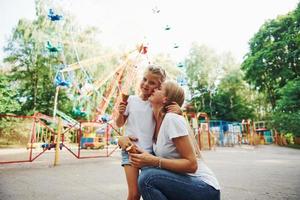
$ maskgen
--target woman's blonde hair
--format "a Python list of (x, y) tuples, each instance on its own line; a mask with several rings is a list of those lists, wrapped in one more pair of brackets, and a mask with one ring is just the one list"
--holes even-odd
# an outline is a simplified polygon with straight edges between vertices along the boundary
[(164, 81), (165, 96), (167, 101), (165, 102), (163, 111), (166, 112), (166, 107), (170, 105), (174, 102), (176, 102), (179, 106), (180, 107), (183, 105), (185, 97), (183, 88), (179, 86), (176, 82), (170, 81), (166, 81), (165, 83)]
[(146, 68), (145, 73), (150, 72), (153, 74), (160, 76), (160, 81), (161, 83), (165, 81), (166, 79), (166, 72), (162, 67), (157, 65), (152, 64), (150, 65)]
[[(166, 113), (167, 109), (165, 108), (170, 105), (174, 102), (176, 102), (180, 107), (183, 105), (185, 97), (183, 88), (179, 86), (176, 82), (171, 81), (167, 81), (165, 82), (164, 83), (164, 87), (165, 95), (167, 99), (167, 101), (164, 105), (162, 112)], [(196, 141), (194, 133), (191, 128), (186, 118), (188, 132), (189, 134), (189, 138), (193, 148), (193, 150), (197, 158), (201, 158), (201, 155), (199, 147), (197, 141)]]

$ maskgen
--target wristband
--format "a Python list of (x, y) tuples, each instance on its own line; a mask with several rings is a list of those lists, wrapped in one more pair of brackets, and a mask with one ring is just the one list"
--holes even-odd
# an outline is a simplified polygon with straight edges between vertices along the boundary
[(159, 158), (158, 168), (162, 168), (162, 160), (163, 159)]

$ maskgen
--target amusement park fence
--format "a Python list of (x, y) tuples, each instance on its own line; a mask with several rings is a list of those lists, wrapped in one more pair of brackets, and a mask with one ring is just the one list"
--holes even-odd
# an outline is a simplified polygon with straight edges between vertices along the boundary
[[(121, 132), (108, 122), (102, 122), (80, 121), (76, 123), (65, 120), (61, 120), (57, 117), (54, 118), (40, 113), (37, 113), (32, 116), (0, 115), (0, 126), (1, 146), (5, 145), (5, 149), (18, 150), (19, 154), (17, 154), (12, 157), (4, 157), (0, 155), (0, 164), (28, 162), (33, 162), (44, 154), (50, 151), (65, 150), (78, 159), (105, 157), (109, 156), (118, 148), (117, 143), (117, 139), (121, 134)], [(59, 121), (61, 121), (61, 128), (59, 128)]]

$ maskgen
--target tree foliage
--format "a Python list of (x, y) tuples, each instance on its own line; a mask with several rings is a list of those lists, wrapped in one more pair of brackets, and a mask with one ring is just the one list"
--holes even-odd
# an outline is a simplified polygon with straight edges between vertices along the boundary
[(39, 16), (37, 20), (31, 21), (24, 19), (20, 19), (16, 27), (13, 31), (13, 34), (5, 50), (9, 55), (3, 60), (9, 63), (13, 66), (12, 71), (11, 82), (13, 82), (17, 85), (16, 89), (18, 93), (18, 98), (23, 100), (21, 106), (22, 114), (31, 114), (36, 111), (42, 112), (48, 114), (51, 112), (51, 107), (53, 107), (53, 98), (55, 93), (55, 89), (53, 83), (55, 72), (53, 68), (54, 65), (59, 63), (59, 60), (52, 55), (48, 55), (45, 46), (45, 40), (41, 39), (41, 36), (45, 36), (45, 29), (50, 29), (50, 24), (45, 16)]
[(251, 94), (248, 85), (244, 82), (242, 73), (240, 69), (240, 65), (238, 64), (230, 53), (225, 53), (219, 57), (213, 50), (203, 45), (194, 44), (191, 49), (188, 59), (186, 60), (187, 70), (187, 74), (189, 78), (189, 85), (192, 95), (192, 103), (198, 112), (205, 112), (209, 114), (211, 118), (234, 121), (241, 121), (242, 119), (254, 117), (253, 108), (249, 97)]
[(213, 97), (213, 106), (216, 118), (231, 121), (240, 121), (243, 119), (254, 118), (254, 113), (253, 102), (249, 98), (250, 90), (242, 79), (242, 75), (240, 71), (233, 71), (222, 79), (216, 93)]
[(14, 91), (14, 85), (11, 84), (8, 77), (1, 73), (0, 74), (0, 113), (3, 114), (11, 113), (15, 113), (20, 111), (21, 107), (18, 100), (16, 99), (17, 93), (15, 89)]
[(289, 132), (293, 133), (299, 136), (300, 136), (300, 130), (299, 132), (300, 122), (300, 78), (298, 78), (287, 83), (284, 87), (279, 90), (280, 98), (277, 103), (274, 111), (272, 115), (272, 123), (274, 127), (278, 129), (278, 130), (286, 133)]
[[(216, 89), (219, 77), (220, 71), (220, 65), (218, 65), (219, 60), (217, 54), (211, 49), (204, 45), (199, 45), (195, 42), (191, 47), (189, 55), (185, 62), (186, 64), (186, 73), (189, 79), (188, 83), (190, 88), (192, 97), (193, 97), (192, 101), (197, 110), (203, 112), (208, 112), (212, 116), (211, 109), (211, 97)], [(208, 105), (208, 107), (205, 106)]]
[(250, 50), (242, 64), (242, 69), (244, 70), (246, 80), (257, 90), (266, 94), (268, 101), (272, 107), (270, 115), (273, 127), (283, 132), (291, 132), (295, 134), (299, 134), (300, 108), (299, 96), (300, 58), (300, 34), (300, 2), (295, 10), (287, 14), (265, 22), (259, 30), (249, 42)]
[(295, 11), (288, 13), (288, 14), (266, 22), (249, 42), (250, 50), (247, 54), (243, 63), (242, 64), (242, 68), (245, 72), (245, 76), (246, 80), (260, 91), (265, 91), (273, 108), (275, 108), (276, 102), (279, 98), (278, 89), (284, 87), (287, 82), (300, 76), (300, 48), (299, 50), (300, 42), (299, 32), (300, 30), (300, 3)]
[[(3, 60), (12, 66), (11, 74), (9, 82), (15, 86), (14, 89), (16, 92), (14, 99), (19, 101), (21, 108), (18, 113), (25, 115), (31, 114), (36, 111), (41, 112), (45, 114), (52, 115), (54, 105), (55, 87), (54, 80), (57, 73), (62, 67), (66, 67), (66, 64), (76, 63), (80, 60), (91, 58), (97, 55), (107, 57), (108, 53), (102, 50), (101, 46), (95, 39), (95, 34), (98, 30), (90, 26), (82, 31), (77, 25), (73, 17), (68, 15), (58, 8), (57, 11), (64, 16), (64, 20), (58, 22), (54, 22), (48, 19), (48, 9), (52, 3), (49, 1), (36, 1), (36, 10), (37, 16), (35, 20), (20, 19), (13, 31), (11, 37), (5, 49), (8, 56)], [(60, 90), (59, 95), (58, 108), (64, 112), (71, 115), (72, 108), (75, 102), (68, 98), (66, 90)], [(111, 59), (103, 59), (105, 61), (84, 70), (89, 74), (93, 73), (98, 75), (110, 68)], [(79, 70), (71, 75), (79, 83), (84, 83), (86, 80), (85, 73)], [(47, 48), (48, 42), (57, 47), (61, 46), (61, 51), (57, 52), (50, 52)]]

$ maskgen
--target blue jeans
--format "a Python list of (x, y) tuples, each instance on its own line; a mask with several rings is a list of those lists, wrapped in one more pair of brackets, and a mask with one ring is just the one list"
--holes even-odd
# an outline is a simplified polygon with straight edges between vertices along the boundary
[(176, 173), (161, 169), (155, 168), (144, 168), (139, 177), (138, 182), (139, 190), (144, 200), (202, 200), (220, 200), (220, 191), (214, 188), (201, 180), (200, 177), (195, 177), (183, 174)]
[(132, 165), (130, 163), (129, 156), (128, 152), (124, 150), (122, 150), (121, 153), (121, 166), (128, 165)]

